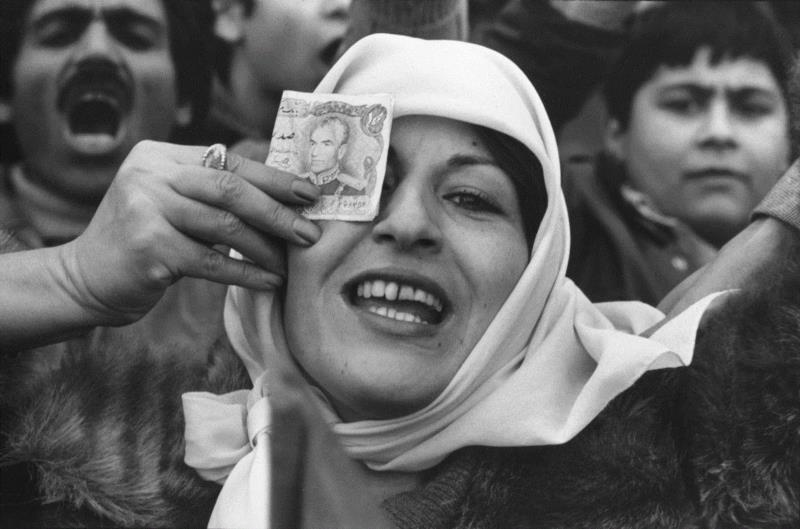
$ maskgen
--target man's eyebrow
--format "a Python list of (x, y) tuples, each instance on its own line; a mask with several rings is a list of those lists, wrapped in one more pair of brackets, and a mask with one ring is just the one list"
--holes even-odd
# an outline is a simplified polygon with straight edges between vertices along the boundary
[[(72, 21), (84, 21), (90, 19), (93, 15), (92, 10), (86, 7), (75, 5), (44, 9), (42, 12), (34, 14), (31, 20), (31, 25), (35, 28), (41, 27), (54, 20), (60, 19), (64, 19)], [(160, 28), (164, 26), (163, 22), (154, 16), (127, 6), (120, 6), (116, 7), (102, 8), (101, 11), (103, 17), (112, 21), (122, 22), (131, 21), (144, 23), (155, 28)]]
[(161, 20), (149, 14), (132, 8), (128, 6), (120, 6), (100, 9), (103, 15), (108, 20), (120, 22), (132, 22), (143, 23), (155, 28), (160, 28), (165, 25)]
[(71, 21), (84, 21), (89, 19), (93, 16), (90, 9), (78, 6), (64, 6), (58, 8), (46, 9), (38, 13), (34, 13), (30, 21), (30, 25), (35, 29), (40, 28), (55, 20), (61, 19)]

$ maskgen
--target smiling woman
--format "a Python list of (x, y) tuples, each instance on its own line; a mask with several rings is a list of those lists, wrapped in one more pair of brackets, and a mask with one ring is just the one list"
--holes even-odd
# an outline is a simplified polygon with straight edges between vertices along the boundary
[[(230, 283), (224, 306), (225, 335), (211, 351), (212, 370), (225, 353), (239, 355), (253, 387), (221, 395), (195, 391), (182, 394), (184, 421), (148, 402), (154, 384), (173, 397), (185, 385), (150, 376), (152, 368), (122, 369), (125, 399), (77, 398), (90, 411), (68, 416), (65, 429), (86, 422), (90, 434), (111, 429), (95, 417), (123, 401), (127, 413), (116, 413), (131, 449), (118, 458), (134, 491), (124, 524), (139, 526), (166, 525), (150, 500), (167, 496), (166, 507), (202, 516), (202, 498), (215, 488), (197, 477), (223, 485), (207, 525), (217, 528), (318, 527), (419, 528), (557, 527), (562, 528), (706, 525), (753, 526), (767, 514), (777, 527), (798, 524), (796, 479), (800, 402), (797, 398), (800, 282), (786, 275), (760, 297), (716, 293), (767, 273), (770, 283), (789, 267), (781, 258), (798, 256), (797, 234), (776, 219), (760, 219), (715, 265), (720, 279), (703, 275), (672, 317), (641, 303), (592, 304), (565, 275), (570, 236), (554, 134), (536, 90), (512, 61), (484, 47), (456, 41), (428, 41), (393, 35), (372, 35), (354, 45), (319, 83), (318, 93), (354, 96), (389, 92), (396, 98), (389, 167), (379, 215), (369, 222), (325, 221), (316, 225), (298, 215), (296, 208), (314, 202), (320, 190), (306, 180), (229, 153), (226, 168), (202, 166), (205, 149), (143, 142), (130, 154), (84, 235), (62, 247), (0, 256), (0, 294), (18, 301), (31, 317), (0, 309), (0, 324), (22, 340), (55, 322), (106, 324), (139, 318), (181, 276), (192, 275)], [(143, 501), (128, 463), (142, 462), (158, 469)], [(798, 210), (797, 174), (791, 173), (776, 200), (787, 209)], [(180, 445), (135, 428), (156, 423), (184, 437)], [(57, 454), (43, 457), (34, 449), (24, 461), (63, 461), (73, 454), (53, 442)], [(60, 413), (32, 433), (37, 447)], [(142, 440), (164, 439), (158, 459)], [(95, 499), (73, 486), (67, 493), (86, 503)], [(75, 473), (93, 478), (94, 458)], [(236, 249), (229, 257), (213, 250), (215, 243)], [(136, 359), (141, 352), (121, 349), (119, 359)], [(99, 508), (119, 505), (100, 492)], [(40, 385), (41, 392), (58, 393), (62, 384)], [(694, 346), (701, 319), (705, 320), (698, 350)], [(174, 464), (185, 446), (184, 466)], [(713, 300), (720, 309), (704, 317)]]
[(413, 412), (432, 401), (445, 387), (516, 284), (529, 258), (523, 219), (513, 180), (499, 168), (473, 128), (463, 122), (431, 116), (404, 116), (393, 124), (389, 183), (384, 189), (382, 210), (375, 224), (323, 222), (323, 237), (311, 248), (289, 252), (285, 318), (288, 344), (300, 364), (332, 400), (339, 415), (348, 420), (381, 418)]
[[(391, 495), (419, 486), (422, 471), (436, 468), (446, 457), (465, 445), (520, 446), (559, 444), (569, 441), (613, 399), (652, 367), (680, 366), (690, 360), (696, 327), (707, 299), (647, 339), (636, 335), (663, 319), (659, 311), (637, 304), (592, 305), (564, 275), (568, 243), (568, 229), (554, 135), (538, 95), (519, 69), (499, 54), (472, 44), (448, 41), (431, 42), (385, 34), (364, 38), (343, 56), (317, 88), (320, 93), (352, 94), (393, 93), (395, 111), (386, 181), (380, 214), (372, 223), (321, 221), (322, 236), (314, 246), (288, 248), (287, 284), (284, 294), (230, 288), (226, 306), (226, 329), (229, 340), (250, 371), (255, 387), (248, 398), (251, 421), (263, 425), (264, 405), (273, 389), (282, 387), (281, 373), (301, 371), (348, 456), (367, 465), (367, 481)], [(254, 505), (248, 498), (263, 498), (269, 483), (263, 429), (255, 426), (250, 432), (256, 446), (254, 454), (236, 465), (220, 496), (210, 526), (263, 526), (263, 502)], [(187, 461), (211, 477), (216, 427), (209, 427), (206, 396), (184, 395), (187, 424)], [(469, 71), (481, 71), (479, 84)]]

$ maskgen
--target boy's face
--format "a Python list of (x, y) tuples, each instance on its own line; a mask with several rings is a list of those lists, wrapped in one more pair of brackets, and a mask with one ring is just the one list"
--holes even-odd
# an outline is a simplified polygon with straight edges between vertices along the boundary
[(608, 148), (624, 162), (631, 184), (648, 195), (662, 212), (685, 222), (712, 244), (721, 245), (746, 225), (751, 211), (772, 186), (788, 165), (790, 146), (787, 104), (778, 84), (767, 65), (761, 61), (745, 57), (711, 64), (709, 48), (700, 48), (689, 66), (661, 67), (634, 95), (628, 128), (622, 131), (617, 123), (611, 123)]

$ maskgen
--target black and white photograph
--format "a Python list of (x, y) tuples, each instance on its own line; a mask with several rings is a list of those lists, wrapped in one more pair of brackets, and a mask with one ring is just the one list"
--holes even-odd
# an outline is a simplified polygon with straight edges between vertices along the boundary
[(767, 0), (0, 0), (0, 529), (787, 529), (800, 527), (800, 1)]

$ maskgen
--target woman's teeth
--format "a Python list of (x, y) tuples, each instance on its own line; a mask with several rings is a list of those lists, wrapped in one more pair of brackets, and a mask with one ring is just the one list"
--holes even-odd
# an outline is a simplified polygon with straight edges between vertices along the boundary
[(370, 312), (381, 316), (399, 321), (423, 324), (437, 324), (442, 321), (443, 303), (437, 296), (422, 289), (392, 281), (376, 280), (369, 280), (358, 284), (356, 288), (356, 297), (357, 303)]
[(366, 299), (373, 298), (383, 298), (390, 301), (412, 301), (424, 304), (434, 309), (438, 312), (442, 312), (443, 304), (436, 296), (421, 289), (406, 285), (402, 285), (391, 281), (387, 282), (380, 280), (365, 281), (357, 286), (357, 295)]
[(398, 320), (399, 321), (419, 323), (428, 325), (428, 323), (422, 320), (419, 316), (404, 312), (400, 312), (393, 308), (369, 306), (367, 310), (382, 316)]

